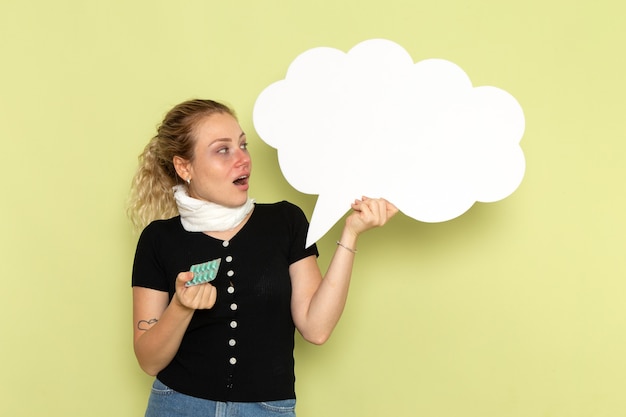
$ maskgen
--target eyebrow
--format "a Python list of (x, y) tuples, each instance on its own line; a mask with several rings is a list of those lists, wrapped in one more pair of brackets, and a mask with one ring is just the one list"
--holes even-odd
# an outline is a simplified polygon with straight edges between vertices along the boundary
[[(217, 139), (216, 139), (209, 144), (209, 146), (211, 146), (216, 143), (221, 142), (231, 142), (231, 138), (219, 138)], [(238, 138), (239, 140), (244, 137), (246, 136), (245, 132), (242, 132)]]

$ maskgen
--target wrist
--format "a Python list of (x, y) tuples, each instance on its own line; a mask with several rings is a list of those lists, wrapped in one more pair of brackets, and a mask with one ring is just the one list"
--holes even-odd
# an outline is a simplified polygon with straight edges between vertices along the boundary
[(170, 306), (174, 307), (178, 312), (185, 314), (193, 314), (194, 310), (194, 309), (189, 307), (184, 304), (180, 298), (180, 296), (177, 291), (172, 299)]
[(339, 241), (337, 241), (336, 244), (342, 248), (352, 253), (352, 254), (356, 254), (357, 252), (358, 251), (354, 248), (352, 248), (344, 244)]
[(357, 248), (358, 234), (345, 227), (341, 235), (339, 240), (337, 241), (337, 245), (342, 247), (353, 253), (357, 253)]

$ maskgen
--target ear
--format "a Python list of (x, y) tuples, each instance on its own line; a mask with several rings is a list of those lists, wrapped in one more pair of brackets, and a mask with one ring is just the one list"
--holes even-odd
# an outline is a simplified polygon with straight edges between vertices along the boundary
[(173, 160), (173, 164), (176, 171), (179, 177), (185, 181), (191, 178), (191, 162), (179, 156), (174, 156)]

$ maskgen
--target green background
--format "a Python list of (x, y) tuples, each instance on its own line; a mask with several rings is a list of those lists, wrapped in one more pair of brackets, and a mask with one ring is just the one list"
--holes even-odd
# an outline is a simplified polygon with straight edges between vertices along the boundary
[[(403, 46), (414, 59), (443, 58), (462, 66), (475, 85), (494, 85), (512, 94), (525, 110), (526, 130), (522, 143), (527, 161), (526, 176), (517, 191), (501, 202), (476, 205), (463, 216), (442, 224), (423, 224), (400, 214), (386, 227), (361, 238), (350, 299), (343, 318), (330, 341), (320, 348), (296, 339), (298, 417), (328, 416), (531, 417), (617, 416), (626, 414), (626, 273), (625, 248), (626, 109), (625, 6), (614, 0), (583, 1), (529, 0), (523, 2), (443, 0), (435, 2), (354, 0), (178, 1), (0, 1), (0, 122), (2, 195), (0, 244), (2, 291), (0, 322), (0, 416), (142, 416), (151, 380), (138, 369), (132, 350), (130, 271), (136, 238), (123, 211), (137, 157), (167, 109), (191, 97), (215, 98), (234, 106), (248, 135), (255, 164), (251, 196), (262, 202), (286, 199), (300, 205), (310, 217), (316, 197), (298, 193), (286, 183), (277, 165), (276, 151), (260, 141), (250, 119), (255, 98), (267, 85), (284, 77), (288, 64), (301, 52), (320, 45), (345, 50), (366, 39), (387, 38)], [(327, 265), (340, 229), (336, 226), (320, 242), (322, 268)], [(403, 178), (407, 191), (411, 192), (411, 178)]]

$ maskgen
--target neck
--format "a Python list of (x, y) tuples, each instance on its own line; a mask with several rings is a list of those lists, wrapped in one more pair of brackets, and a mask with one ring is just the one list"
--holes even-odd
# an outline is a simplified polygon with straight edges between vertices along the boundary
[(196, 199), (189, 196), (185, 187), (181, 185), (174, 186), (174, 195), (181, 218), (181, 222), (185, 230), (192, 232), (217, 233), (236, 233), (243, 225), (248, 218), (254, 207), (254, 201), (250, 198), (241, 206), (233, 208), (225, 207), (218, 204)]

